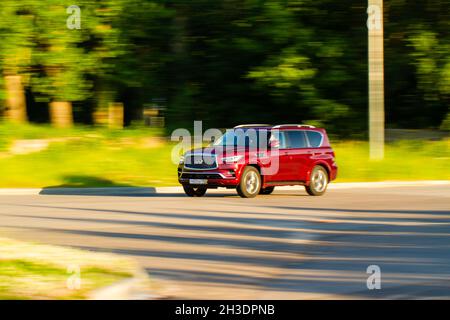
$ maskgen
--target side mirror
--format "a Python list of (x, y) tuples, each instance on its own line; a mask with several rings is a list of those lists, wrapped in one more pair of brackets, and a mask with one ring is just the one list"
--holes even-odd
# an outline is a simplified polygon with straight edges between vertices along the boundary
[(271, 139), (269, 142), (269, 144), (268, 144), (270, 149), (275, 149), (279, 148), (280, 144), (279, 140), (275, 139)]

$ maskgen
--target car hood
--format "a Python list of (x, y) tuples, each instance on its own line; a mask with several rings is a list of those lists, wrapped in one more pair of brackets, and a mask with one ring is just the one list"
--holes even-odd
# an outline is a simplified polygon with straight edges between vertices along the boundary
[(228, 147), (218, 146), (214, 146), (210, 147), (206, 147), (193, 149), (185, 153), (187, 154), (184, 155), (194, 154), (192, 153), (199, 154), (211, 154), (216, 155), (219, 157), (223, 156), (226, 154), (227, 156), (231, 156), (249, 153), (250, 152), (255, 152), (258, 150), (255, 148), (251, 148), (239, 146), (232, 146)]

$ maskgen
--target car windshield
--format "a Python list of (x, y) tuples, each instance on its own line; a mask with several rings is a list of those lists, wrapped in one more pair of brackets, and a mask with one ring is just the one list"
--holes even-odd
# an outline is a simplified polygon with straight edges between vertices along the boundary
[(263, 148), (267, 147), (270, 135), (269, 130), (255, 129), (243, 129), (227, 130), (225, 134), (215, 141), (213, 145), (216, 146), (222, 146), (231, 147), (236, 146), (258, 148)]

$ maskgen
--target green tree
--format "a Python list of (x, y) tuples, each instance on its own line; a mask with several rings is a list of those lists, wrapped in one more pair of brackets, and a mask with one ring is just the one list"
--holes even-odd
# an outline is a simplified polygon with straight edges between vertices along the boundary
[[(73, 3), (70, 1), (46, 0), (46, 7), (40, 6), (36, 10), (35, 35), (34, 62), (40, 71), (32, 80), (33, 92), (39, 95), (41, 100), (46, 99), (51, 105), (51, 112), (55, 119), (63, 117), (71, 117), (71, 102), (84, 101), (93, 95), (93, 83), (95, 78), (101, 78), (110, 67), (110, 63), (121, 51), (117, 46), (118, 31), (111, 26), (121, 11), (122, 1), (104, 1), (82, 0), (77, 2), (81, 11), (81, 29), (70, 29), (67, 25), (68, 14), (66, 10)], [(60, 108), (66, 108), (63, 115), (58, 116)], [(70, 126), (70, 119), (62, 123)]]
[(32, 40), (33, 22), (33, 17), (28, 7), (34, 2), (30, 0), (20, 2), (9, 0), (2, 1), (2, 9), (0, 12), (0, 42), (0, 71), (1, 75), (0, 86), (0, 101), (4, 99), (6, 102), (7, 115), (10, 120), (17, 122), (22, 122), (26, 121), (26, 111), (25, 88), (29, 83), (31, 68), (31, 55), (33, 44)]

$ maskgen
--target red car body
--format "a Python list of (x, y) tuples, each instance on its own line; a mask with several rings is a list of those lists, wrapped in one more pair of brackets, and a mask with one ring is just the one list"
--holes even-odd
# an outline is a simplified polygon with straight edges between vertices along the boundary
[[(191, 150), (184, 155), (184, 161), (181, 161), (178, 167), (178, 175), (179, 183), (186, 187), (190, 186), (194, 187), (219, 188), (217, 187), (235, 188), (239, 186), (245, 168), (250, 166), (255, 168), (259, 173), (261, 182), (260, 187), (261, 191), (274, 186), (299, 185), (309, 186), (311, 182), (311, 172), (316, 167), (321, 167), (326, 171), (327, 177), (326, 183), (336, 179), (338, 167), (335, 161), (335, 155), (330, 143), (325, 129), (302, 125), (281, 125), (277, 126), (257, 125), (236, 126), (233, 130), (245, 130), (252, 129), (267, 136), (268, 141), (266, 149), (248, 145), (214, 145), (210, 147)], [(227, 159), (236, 160), (238, 157), (240, 161), (222, 161)]]

